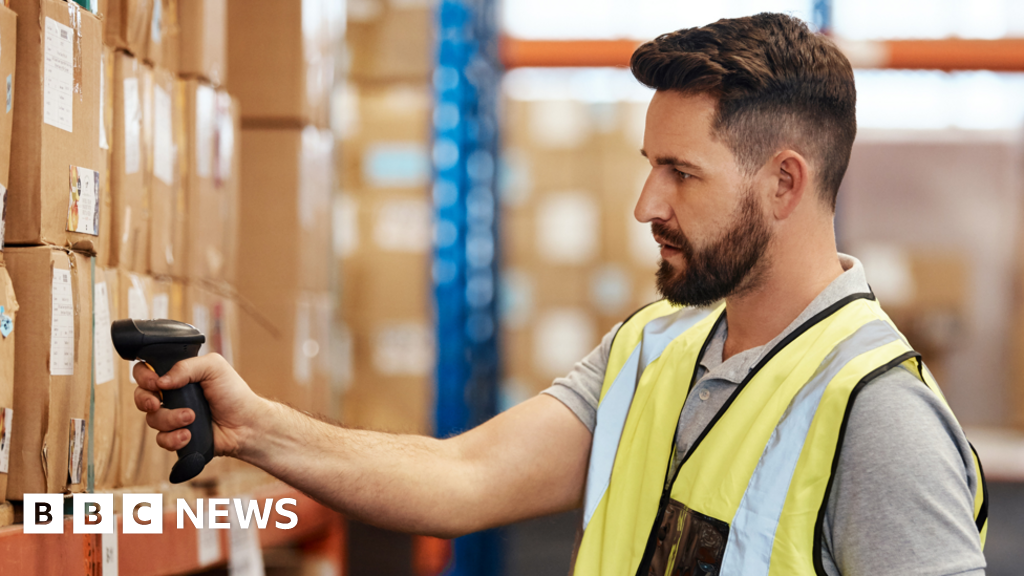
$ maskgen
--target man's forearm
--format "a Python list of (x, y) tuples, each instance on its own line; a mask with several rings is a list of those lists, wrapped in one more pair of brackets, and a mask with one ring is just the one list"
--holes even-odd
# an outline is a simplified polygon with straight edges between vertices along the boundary
[(355, 519), (393, 530), (450, 537), (475, 529), (470, 466), (459, 459), (455, 443), (428, 437), (347, 429), (320, 421), (279, 403), (267, 401), (266, 417), (247, 439), (237, 456)]

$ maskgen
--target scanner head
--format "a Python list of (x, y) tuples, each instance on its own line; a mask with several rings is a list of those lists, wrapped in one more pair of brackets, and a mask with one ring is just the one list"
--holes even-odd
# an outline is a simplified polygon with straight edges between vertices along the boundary
[[(144, 350), (149, 347), (162, 345), (181, 346), (184, 356), (194, 356), (205, 341), (205, 337), (200, 331), (190, 324), (168, 319), (148, 320), (122, 319), (114, 321), (111, 326), (111, 335), (114, 347), (120, 356), (127, 360), (146, 360)], [(195, 350), (190, 355), (187, 351)]]

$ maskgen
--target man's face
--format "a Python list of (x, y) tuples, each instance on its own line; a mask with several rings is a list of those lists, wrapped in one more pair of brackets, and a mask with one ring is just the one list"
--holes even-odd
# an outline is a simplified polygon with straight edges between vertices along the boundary
[(662, 259), (657, 276), (657, 284), (662, 296), (675, 304), (701, 306), (756, 288), (763, 278), (767, 266), (764, 255), (773, 235), (760, 195), (751, 177), (743, 172), (730, 149), (712, 134), (711, 128), (716, 108), (714, 99), (705, 95), (685, 96), (675, 92), (658, 91), (653, 98), (647, 113), (643, 152), (652, 166), (635, 210), (635, 217), (641, 222), (651, 224), (654, 237), (661, 246)]

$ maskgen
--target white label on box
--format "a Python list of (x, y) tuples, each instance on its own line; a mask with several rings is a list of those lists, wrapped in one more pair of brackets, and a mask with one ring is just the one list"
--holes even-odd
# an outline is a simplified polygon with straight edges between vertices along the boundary
[(44, 80), (43, 119), (45, 123), (69, 132), (73, 132), (73, 107), (74, 63), (73, 29), (52, 19), (47, 16), (45, 24)]
[[(259, 541), (259, 533), (257, 527), (250, 524), (248, 528), (242, 528), (235, 507), (231, 507), (229, 511), (230, 527), (229, 533), (230, 549), (228, 572), (230, 576), (265, 576), (265, 570), (262, 553)], [(244, 496), (238, 499), (242, 502), (243, 509), (247, 509), (250, 498)]]
[(80, 484), (82, 481), (84, 448), (85, 444), (85, 419), (71, 418), (71, 423), (69, 435), (69, 450), (68, 477), (70, 485)]
[(427, 376), (434, 367), (433, 334), (426, 324), (409, 322), (390, 325), (378, 329), (375, 335), (373, 353), (373, 363), (377, 372), (387, 375)]
[(74, 306), (70, 270), (54, 268), (52, 282), (50, 364), (50, 374), (57, 376), (70, 376), (74, 374)]
[(99, 145), (101, 149), (109, 150), (108, 136), (106, 132), (105, 115), (105, 108), (106, 74), (105, 69), (106, 61), (106, 57), (100, 57), (100, 80), (99, 84), (100, 88), (99, 111)]
[(99, 172), (76, 166), (70, 166), (70, 185), (68, 215), (66, 228), (68, 231), (88, 234), (98, 236), (99, 202)]
[(116, 514), (114, 520), (115, 529), (110, 533), (104, 533), (101, 535), (102, 555), (102, 576), (118, 576), (119, 567), (118, 566), (118, 531), (116, 528), (118, 522)]
[(568, 373), (576, 362), (590, 352), (598, 342), (596, 335), (596, 326), (592, 317), (582, 309), (572, 308), (554, 308), (539, 313), (534, 328), (534, 340), (533, 361), (539, 375), (546, 377), (560, 376)]
[(124, 158), (126, 174), (136, 174), (140, 168), (140, 159), (141, 111), (139, 93), (139, 84), (137, 78), (125, 78), (123, 82), (124, 122), (124, 135), (125, 143)]
[(231, 96), (226, 93), (219, 93), (216, 117), (216, 173), (215, 177), (218, 182), (228, 180), (231, 176), (233, 160), (235, 136), (234, 131), (234, 119), (231, 113)]
[(155, 0), (153, 3), (153, 10), (150, 29), (150, 38), (153, 43), (159, 45), (162, 41), (162, 6), (163, 0)]
[(569, 149), (579, 147), (590, 138), (590, 124), (586, 104), (579, 101), (569, 100), (532, 101), (529, 108), (528, 125), (531, 140), (543, 148), (562, 149)]
[[(174, 150), (172, 120), (172, 101), (169, 94), (158, 85), (154, 89), (154, 147), (153, 170), (155, 176), (167, 185), (172, 185), (174, 180), (173, 167)], [(159, 0), (154, 6), (159, 5)]]
[[(141, 280), (138, 276), (131, 274), (130, 277), (131, 285), (128, 289), (128, 317), (134, 319), (150, 319), (148, 306)], [(133, 374), (133, 370), (137, 361), (132, 361), (129, 373), (129, 379), (132, 384), (137, 384)]]
[(159, 294), (155, 294), (152, 299), (152, 311), (151, 309), (152, 319), (164, 319), (169, 318), (169, 298), (168, 294), (163, 293)]
[(346, 258), (355, 254), (359, 247), (358, 226), (358, 200), (350, 194), (341, 194), (335, 197), (333, 208), (333, 247), (335, 255), (342, 258)]
[(198, 175), (203, 178), (210, 178), (212, 169), (215, 122), (215, 107), (216, 93), (212, 88), (202, 85), (198, 85), (195, 96), (196, 109), (195, 150), (195, 159)]
[(374, 240), (380, 250), (413, 253), (424, 253), (431, 247), (431, 229), (433, 212), (427, 201), (419, 199), (389, 200), (378, 207), (374, 229)]
[(307, 298), (303, 297), (296, 304), (296, 321), (293, 351), (293, 376), (296, 382), (301, 385), (308, 385), (312, 379), (312, 361), (319, 353), (319, 345), (312, 337), (312, 323), (311, 318), (312, 308)]
[[(210, 314), (209, 310), (205, 305), (199, 304), (194, 304), (192, 312), (192, 322), (195, 328), (204, 334), (210, 334)], [(202, 344), (199, 352), (200, 356), (210, 351), (209, 340), (207, 337), (207, 341)]]
[(198, 566), (206, 566), (220, 561), (222, 557), (220, 531), (208, 528), (200, 528), (196, 530), (197, 540)]
[(7, 408), (0, 408), (0, 473), (8, 473), (9, 469), (9, 459), (13, 413), (13, 409)]
[(93, 321), (94, 326), (95, 382), (99, 385), (113, 380), (115, 375), (114, 364), (114, 351), (111, 336), (111, 322), (108, 290), (105, 281), (95, 284), (94, 291), (94, 309), (95, 315)]
[(537, 251), (541, 258), (553, 263), (578, 265), (588, 263), (597, 256), (600, 240), (600, 213), (597, 203), (591, 195), (581, 192), (565, 192), (548, 195), (537, 208), (536, 225)]

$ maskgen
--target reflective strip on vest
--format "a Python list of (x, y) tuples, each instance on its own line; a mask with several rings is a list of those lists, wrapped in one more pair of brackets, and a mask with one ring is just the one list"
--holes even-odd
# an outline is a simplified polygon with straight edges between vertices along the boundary
[(642, 339), (633, 350), (600, 403), (597, 412), (586, 485), (583, 529), (587, 527), (609, 485), (615, 457), (635, 391), (639, 374), (665, 350), (669, 343), (708, 315), (710, 310), (695, 311), (691, 309), (684, 309), (672, 314), (654, 319), (644, 326)]
[(773, 432), (748, 484), (731, 525), (720, 574), (724, 576), (762, 576), (768, 574), (775, 535), (793, 475), (818, 406), (826, 387), (848, 363), (867, 351), (877, 348), (901, 338), (898, 332), (883, 320), (875, 320), (864, 325), (834, 348), (820, 365), (816, 373), (796, 395)]

